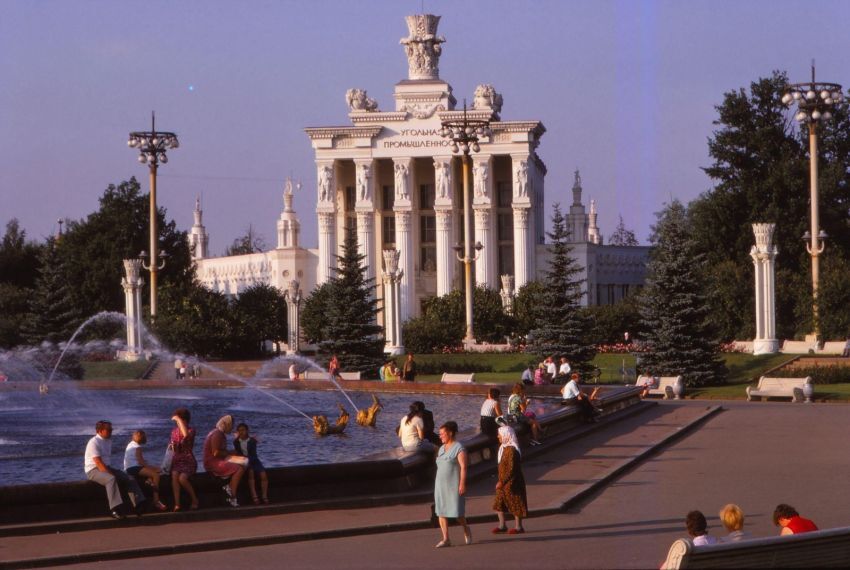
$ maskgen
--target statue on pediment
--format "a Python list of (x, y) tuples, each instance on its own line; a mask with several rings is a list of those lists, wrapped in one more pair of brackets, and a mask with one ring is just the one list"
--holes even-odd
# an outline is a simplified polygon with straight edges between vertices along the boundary
[(395, 181), (395, 200), (409, 200), (409, 193), (407, 185), (408, 166), (402, 163), (397, 163), (394, 165)]
[(494, 87), (490, 84), (482, 84), (477, 86), (475, 90), (472, 108), (477, 110), (482, 109), (486, 109), (491, 110), (495, 113), (500, 113), (502, 107), (503, 101), (502, 95), (496, 92)]
[(516, 165), (514, 173), (515, 191), (515, 197), (524, 198), (528, 196), (528, 166), (527, 161), (519, 161)]
[(347, 91), (345, 96), (350, 112), (374, 112), (378, 111), (378, 104), (376, 100), (368, 96), (366, 90), (352, 88)]

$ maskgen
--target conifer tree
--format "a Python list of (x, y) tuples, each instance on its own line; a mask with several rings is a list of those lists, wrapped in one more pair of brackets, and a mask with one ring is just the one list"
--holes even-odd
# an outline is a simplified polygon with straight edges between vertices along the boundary
[(44, 341), (56, 343), (68, 340), (82, 320), (80, 312), (73, 298), (73, 294), (67, 274), (63, 258), (59, 250), (62, 246), (52, 237), (47, 240), (39, 255), (39, 272), (29, 304), (29, 311), (23, 323), (23, 336), (29, 344), (37, 345)]
[(586, 341), (590, 327), (586, 316), (580, 305), (582, 294), (581, 287), (583, 280), (577, 279), (581, 269), (571, 254), (572, 249), (568, 244), (568, 233), (563, 215), (559, 204), (555, 204), (552, 219), (552, 231), (547, 234), (551, 242), (551, 257), (549, 267), (542, 282), (544, 286), (542, 300), (534, 312), (534, 328), (530, 332), (527, 350), (541, 359), (550, 356), (557, 358), (565, 357), (570, 361), (572, 368), (584, 373), (589, 372), (596, 351), (594, 346)]
[(332, 281), (332, 293), (327, 300), (323, 339), (319, 344), (319, 353), (323, 360), (329, 360), (334, 354), (338, 356), (343, 370), (348, 371), (358, 371), (374, 376), (384, 360), (384, 340), (381, 327), (376, 323), (377, 303), (374, 294), (374, 279), (366, 279), (365, 256), (358, 252), (356, 234), (350, 230), (346, 235), (343, 245), (343, 256), (337, 256), (339, 266), (336, 277)]
[(682, 375), (687, 386), (695, 387), (725, 382), (727, 371), (719, 355), (719, 343), (709, 320), (711, 312), (704, 289), (703, 276), (705, 256), (700, 254), (690, 233), (685, 207), (679, 201), (674, 201), (658, 214), (658, 222), (653, 228), (652, 245), (647, 283), (641, 297), (641, 312), (647, 351), (641, 358), (640, 371), (658, 376)]

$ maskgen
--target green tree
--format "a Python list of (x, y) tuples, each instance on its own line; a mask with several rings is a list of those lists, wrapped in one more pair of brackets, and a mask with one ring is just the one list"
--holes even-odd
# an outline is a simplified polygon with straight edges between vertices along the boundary
[(35, 286), (38, 275), (40, 246), (26, 238), (26, 232), (20, 228), (18, 220), (14, 218), (6, 224), (6, 231), (0, 244), (0, 347), (10, 348), (25, 342), (21, 329), (29, 309), (29, 299)]
[(275, 287), (264, 284), (258, 284), (242, 291), (234, 301), (232, 309), (234, 313), (236, 336), (244, 346), (244, 356), (254, 356), (261, 355), (264, 351), (263, 345), (264, 341), (285, 342), (288, 335), (286, 313), (286, 302), (281, 291)]
[(608, 243), (609, 245), (620, 246), (638, 246), (639, 242), (636, 237), (635, 232), (626, 228), (621, 214), (619, 217), (619, 222), (614, 232), (610, 237)]
[(514, 299), (514, 316), (516, 323), (516, 334), (525, 337), (535, 326), (535, 321), (538, 308), (544, 303), (544, 299), (545, 285), (539, 281), (529, 281), (518, 290)]
[(163, 345), (173, 351), (197, 355), (205, 358), (216, 357), (230, 357), (238, 354), (239, 343), (234, 322), (233, 312), (226, 296), (221, 293), (212, 291), (193, 281), (188, 284), (168, 284), (160, 290), (158, 315), (154, 328), (154, 332)]
[(582, 291), (581, 286), (584, 281), (577, 278), (581, 270), (576, 261), (571, 255), (572, 248), (568, 244), (568, 233), (560, 206), (557, 202), (553, 207), (552, 224), (552, 231), (547, 233), (550, 240), (551, 256), (548, 269), (543, 280), (544, 290), (542, 302), (535, 310), (534, 329), (529, 332), (529, 341), (526, 350), (541, 359), (550, 356), (557, 358), (564, 357), (568, 358), (573, 368), (583, 372), (588, 372), (596, 352), (595, 347), (588, 341), (590, 326), (585, 313), (581, 308)]
[(652, 243), (647, 284), (641, 296), (641, 306), (647, 350), (641, 360), (642, 371), (664, 376), (682, 375), (687, 386), (695, 387), (725, 382), (727, 372), (719, 354), (719, 345), (709, 320), (711, 314), (704, 288), (701, 272), (706, 257), (698, 252), (690, 235), (686, 211), (681, 202), (675, 201), (658, 214), (658, 222), (653, 228)]
[(302, 332), (308, 344), (317, 344), (326, 339), (324, 332), (331, 299), (333, 297), (334, 281), (328, 281), (315, 288), (306, 299), (300, 313), (300, 321)]
[(263, 251), (266, 246), (264, 238), (255, 232), (250, 224), (244, 235), (235, 239), (225, 252), (225, 256), (231, 256), (249, 254)]
[(641, 337), (643, 332), (638, 304), (634, 294), (617, 303), (608, 305), (589, 306), (583, 309), (591, 325), (589, 341), (594, 344), (609, 344), (622, 343), (624, 339), (624, 333), (629, 332), (632, 339)]
[(344, 371), (358, 371), (374, 376), (384, 360), (384, 340), (381, 327), (376, 324), (377, 302), (374, 296), (374, 279), (366, 279), (365, 257), (358, 252), (355, 232), (347, 232), (343, 244), (342, 256), (337, 256), (339, 269), (333, 280), (332, 294), (327, 305), (326, 322), (323, 328), (323, 339), (319, 344), (319, 355), (324, 360), (329, 360), (333, 354), (338, 356)]
[[(807, 129), (798, 127), (780, 99), (789, 84), (786, 74), (777, 71), (750, 84), (749, 90), (741, 89), (724, 94), (723, 102), (717, 106), (716, 130), (708, 143), (712, 163), (705, 171), (714, 183), (713, 188), (691, 203), (688, 208), (697, 250), (705, 255), (708, 263), (703, 278), (710, 285), (712, 309), (724, 339), (747, 338), (752, 335), (752, 310), (741, 311), (738, 299), (742, 298), (753, 304), (752, 278), (740, 279), (752, 273), (749, 251), (754, 241), (751, 223), (772, 222), (777, 224), (774, 238), (780, 253), (777, 263), (777, 331), (786, 338), (809, 331), (794, 313), (803, 299), (781, 298), (779, 288), (790, 294), (811, 297), (811, 292), (779, 282), (779, 273), (784, 269), (791, 275), (809, 272), (809, 259), (799, 237), (809, 228), (809, 154)], [(837, 108), (832, 120), (818, 124), (821, 225), (831, 237), (829, 254), (850, 260), (850, 225), (845, 222), (850, 202), (850, 124), (846, 108)], [(715, 267), (728, 260), (735, 264), (716, 272)]]
[[(74, 298), (83, 315), (91, 315), (101, 311), (124, 311), (124, 295), (120, 285), (124, 272), (122, 260), (137, 257), (141, 250), (149, 250), (149, 196), (141, 193), (139, 184), (134, 177), (117, 185), (109, 185), (99, 201), (99, 208), (84, 220), (69, 222), (67, 233), (63, 236), (61, 250), (66, 262), (68, 278), (73, 285)], [(174, 221), (166, 221), (164, 209), (159, 208), (157, 216), (160, 249), (169, 255), (163, 271), (159, 272), (160, 286), (175, 282), (186, 284), (191, 283), (193, 271), (186, 233), (177, 230)]]
[(67, 275), (64, 259), (59, 250), (63, 247), (53, 238), (49, 238), (39, 257), (39, 270), (34, 289), (29, 300), (29, 310), (22, 326), (24, 337), (29, 344), (37, 345), (44, 341), (55, 343), (69, 340), (72, 334), (82, 321), (78, 305), (74, 301), (72, 288)]

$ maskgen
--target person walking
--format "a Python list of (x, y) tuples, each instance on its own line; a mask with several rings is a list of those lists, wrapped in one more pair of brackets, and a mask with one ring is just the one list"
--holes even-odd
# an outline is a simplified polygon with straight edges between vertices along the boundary
[(465, 504), (467, 465), (467, 453), (456, 437), (458, 429), (457, 423), (449, 420), (440, 427), (439, 433), (442, 444), (438, 452), (436, 461), (437, 469), (435, 484), (435, 513), (439, 520), (441, 539), (435, 546), (439, 548), (452, 546), (448, 533), (448, 518), (456, 518), (458, 522), (464, 528), (464, 538), (467, 545), (472, 544), (472, 534), (465, 517)]
[[(498, 478), (493, 508), (497, 513), (500, 525), (491, 531), (495, 534), (506, 533), (512, 535), (525, 533), (522, 520), (528, 516), (526, 489), (523, 473), (521, 467), (521, 454), (517, 437), (515, 431), (510, 426), (504, 425), (498, 428), (498, 437), (500, 444), (498, 455)], [(514, 516), (515, 524), (514, 528), (507, 530), (505, 516), (506, 511)]]
[(95, 425), (96, 435), (89, 440), (86, 447), (84, 457), (84, 469), (87, 479), (105, 487), (112, 517), (116, 519), (122, 519), (126, 516), (122, 511), (123, 501), (119, 487), (119, 482), (127, 487), (129, 494), (137, 515), (141, 516), (144, 503), (146, 499), (135, 479), (130, 477), (123, 471), (109, 466), (111, 450), (112, 423), (106, 420), (100, 420)]

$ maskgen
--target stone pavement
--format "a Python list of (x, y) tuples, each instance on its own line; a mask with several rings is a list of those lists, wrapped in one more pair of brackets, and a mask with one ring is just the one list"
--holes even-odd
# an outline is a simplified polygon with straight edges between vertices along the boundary
[[(575, 502), (563, 513), (535, 517), (526, 521), (527, 534), (515, 537), (490, 535), (491, 522), (474, 525), (475, 545), (434, 550), (439, 531), (423, 526), (428, 514), (425, 504), (288, 514), (227, 521), (211, 521), (50, 535), (10, 537), (0, 540), (0, 564), (16, 560), (128, 549), (127, 555), (143, 555), (148, 547), (195, 543), (199, 552), (89, 564), (138, 568), (163, 565), (197, 569), (226, 561), (241, 566), (303, 568), (468, 568), (523, 565), (537, 568), (658, 567), (673, 540), (683, 535), (683, 514), (695, 507), (705, 512), (718, 535), (716, 513), (725, 502), (738, 502), (747, 514), (747, 527), (756, 537), (775, 534), (769, 517), (775, 504), (788, 501), (823, 527), (848, 525), (846, 497), (850, 495), (850, 456), (846, 436), (850, 415), (843, 404), (732, 403), (693, 432), (643, 461), (590, 497)], [(705, 402), (666, 403), (527, 462), (530, 507), (546, 512), (578, 494), (706, 412)], [(471, 486), (468, 510), (472, 515), (488, 515), (494, 481), (485, 479)], [(451, 529), (456, 544), (461, 537), (460, 529)], [(229, 552), (213, 551), (226, 546)]]

